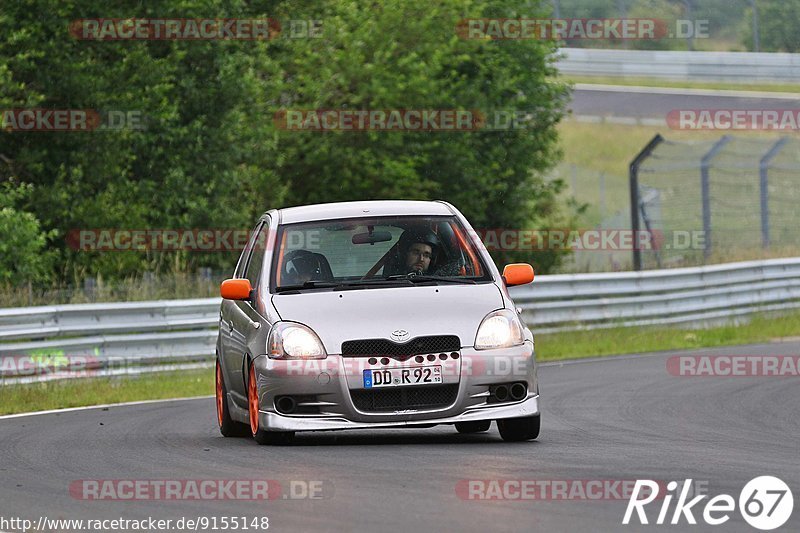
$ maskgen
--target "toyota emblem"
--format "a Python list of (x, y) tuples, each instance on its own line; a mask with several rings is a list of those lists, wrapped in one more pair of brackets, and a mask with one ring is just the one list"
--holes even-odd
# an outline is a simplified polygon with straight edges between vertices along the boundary
[(405, 330), (401, 329), (397, 330), (396, 330), (391, 333), (391, 337), (393, 340), (400, 341), (406, 340), (409, 336), (409, 332)]

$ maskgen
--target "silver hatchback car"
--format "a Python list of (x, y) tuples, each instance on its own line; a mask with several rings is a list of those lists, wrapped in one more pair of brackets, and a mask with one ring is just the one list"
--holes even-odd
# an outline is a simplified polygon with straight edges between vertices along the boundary
[(216, 403), (220, 432), (225, 436), (252, 435), (259, 444), (286, 444), (297, 431), (411, 427), (453, 424), (460, 433), (486, 432), (495, 419), (502, 439), (513, 441), (536, 439), (540, 428), (539, 394), (533, 335), (521, 321), (506, 287), (532, 282), (534, 274), (530, 264), (508, 264), (501, 275), (465, 217), (447, 202), (401, 201), (364, 201), (304, 206), (269, 211), (261, 217), (237, 265), (233, 278), (223, 281), (216, 369)]

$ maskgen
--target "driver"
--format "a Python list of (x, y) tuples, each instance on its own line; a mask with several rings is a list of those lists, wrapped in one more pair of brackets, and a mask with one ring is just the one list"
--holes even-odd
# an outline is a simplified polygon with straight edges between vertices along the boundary
[(415, 232), (417, 231), (407, 231), (401, 236), (400, 243), (400, 251), (406, 273), (427, 274), (432, 264), (435, 260), (439, 245), (439, 239), (433, 232), (429, 231)]

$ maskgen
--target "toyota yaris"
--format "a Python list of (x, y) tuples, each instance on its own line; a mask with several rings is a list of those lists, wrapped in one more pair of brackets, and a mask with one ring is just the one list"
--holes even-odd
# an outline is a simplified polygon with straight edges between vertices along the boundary
[(219, 428), (224, 436), (252, 435), (259, 444), (288, 442), (297, 431), (406, 427), (452, 424), (461, 433), (486, 432), (494, 419), (504, 440), (517, 441), (537, 438), (540, 427), (539, 397), (533, 335), (520, 319), (506, 287), (532, 282), (533, 270), (529, 264), (508, 264), (501, 275), (465, 217), (449, 203), (413, 201), (365, 201), (304, 206), (268, 211), (259, 220), (231, 278), (223, 282), (216, 366), (216, 403)]

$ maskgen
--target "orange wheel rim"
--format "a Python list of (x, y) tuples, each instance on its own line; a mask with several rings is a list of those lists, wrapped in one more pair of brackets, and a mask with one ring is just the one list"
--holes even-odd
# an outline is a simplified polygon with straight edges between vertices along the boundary
[(216, 385), (216, 402), (218, 423), (220, 427), (223, 425), (223, 403), (224, 399), (223, 394), (222, 378), (221, 369), (219, 361), (216, 361), (216, 377), (215, 381)]
[(256, 382), (254, 365), (251, 364), (249, 375), (248, 390), (249, 418), (251, 431), (254, 436), (257, 432), (259, 427), (258, 418), (259, 405)]

